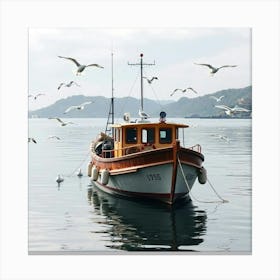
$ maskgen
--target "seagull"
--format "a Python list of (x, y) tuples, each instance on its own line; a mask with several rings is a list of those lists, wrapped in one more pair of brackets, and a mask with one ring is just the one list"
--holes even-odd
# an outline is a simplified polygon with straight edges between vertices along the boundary
[(49, 139), (55, 139), (60, 140), (62, 139), (57, 136), (53, 135), (52, 135), (47, 138)]
[(69, 124), (75, 124), (72, 122), (64, 122), (59, 118), (55, 118), (51, 117), (48, 119), (55, 119), (62, 124), (61, 125), (61, 126), (65, 126)]
[(80, 85), (79, 85), (75, 82), (74, 81), (70, 81), (68, 84), (61, 82), (63, 83), (60, 83), (59, 87), (58, 85), (58, 90), (63, 86), (67, 87), (71, 87), (74, 83), (75, 85), (80, 87)]
[(34, 95), (30, 94), (30, 95), (27, 96), (29, 97), (33, 97), (35, 101), (39, 96), (46, 95), (44, 94), (40, 94)]
[(150, 117), (150, 116), (143, 111), (139, 109), (139, 113), (138, 111), (139, 116), (143, 119), (146, 119)]
[(144, 77), (142, 78), (146, 79), (149, 84), (151, 84), (154, 79), (158, 80), (158, 78), (157, 77), (153, 77), (150, 79), (146, 78), (148, 77)]
[(59, 173), (56, 179), (56, 181), (58, 184), (64, 181), (63, 177), (59, 176), (61, 175)]
[(216, 100), (216, 102), (220, 102), (223, 97), (224, 99), (224, 96), (221, 96), (218, 98), (214, 96), (212, 96), (208, 97)]
[(80, 177), (84, 176), (83, 175), (81, 169), (80, 167), (77, 173), (77, 176)]
[(227, 67), (237, 67), (237, 65), (225, 65), (218, 67), (217, 68), (209, 64), (203, 64), (195, 63), (193, 64), (199, 65), (206, 66), (210, 68), (211, 69), (210, 74), (212, 74), (212, 75), (218, 72), (219, 69)]
[(100, 68), (104, 68), (104, 67), (97, 64), (82, 65), (75, 59), (70, 57), (58, 56), (59, 58), (63, 58), (71, 61), (74, 62), (77, 67), (76, 75), (81, 75), (81, 71), (82, 72), (84, 71), (86, 67), (92, 66)]
[(74, 109), (81, 110), (82, 110), (86, 107), (84, 106), (92, 103), (94, 102), (92, 101), (88, 101), (90, 102), (85, 102), (79, 105), (75, 106), (71, 106), (65, 110), (64, 114), (65, 114)]
[(225, 105), (215, 105), (215, 107), (221, 109), (225, 110), (225, 114), (231, 116), (237, 113), (244, 112), (250, 112), (250, 110), (240, 107), (236, 106), (232, 108), (229, 107)]
[(183, 93), (184, 93), (188, 90), (190, 90), (197, 94), (197, 93), (193, 88), (189, 87), (185, 89), (180, 89), (178, 88), (173, 91), (170, 95), (171, 96), (172, 96), (176, 93), (174, 92), (181, 91)]
[(28, 141), (28, 142), (32, 142), (36, 144), (37, 144), (37, 142), (34, 138), (30, 138), (29, 136)]
[(230, 142), (229, 138), (227, 136), (219, 134), (212, 134), (211, 136), (217, 137), (218, 138), (222, 140), (225, 140), (226, 142)]

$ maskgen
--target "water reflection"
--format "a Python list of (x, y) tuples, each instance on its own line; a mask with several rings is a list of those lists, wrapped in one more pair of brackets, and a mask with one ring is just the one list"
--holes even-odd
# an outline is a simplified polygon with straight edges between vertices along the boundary
[(203, 242), (203, 236), (206, 232), (206, 212), (198, 209), (190, 202), (184, 202), (172, 207), (154, 202), (142, 202), (114, 197), (103, 192), (93, 187), (88, 190), (88, 201), (94, 207), (94, 212), (99, 218), (98, 223), (104, 225), (101, 231), (92, 231), (91, 234), (103, 234), (103, 238), (108, 242), (107, 247), (109, 248), (130, 251), (195, 251), (194, 246)]

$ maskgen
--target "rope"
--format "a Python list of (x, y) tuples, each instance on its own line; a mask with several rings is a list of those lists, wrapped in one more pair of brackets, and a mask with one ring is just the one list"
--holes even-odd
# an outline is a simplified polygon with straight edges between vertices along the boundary
[(196, 198), (191, 192), (191, 190), (185, 177), (181, 163), (179, 159), (178, 157), (178, 161), (179, 165), (184, 181), (189, 192), (189, 196), (191, 193), (192, 198), (198, 202), (203, 203), (220, 203), (220, 202), (224, 203), (229, 201), (225, 200), (219, 195), (218, 194), (212, 185), (209, 181), (207, 178), (207, 180), (217, 196), (222, 200), (220, 201), (203, 201)]
[(84, 159), (82, 161), (73, 171), (74, 172), (72, 172), (68, 175), (64, 175), (64, 177), (71, 177), (77, 169), (81, 167), (85, 161), (87, 159), (90, 152), (90, 150), (86, 155)]

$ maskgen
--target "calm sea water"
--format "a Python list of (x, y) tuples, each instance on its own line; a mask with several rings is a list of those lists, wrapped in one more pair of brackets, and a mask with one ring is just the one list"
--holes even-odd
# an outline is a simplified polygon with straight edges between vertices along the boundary
[[(216, 190), (229, 203), (206, 203), (202, 201), (215, 201), (219, 200), (208, 184), (202, 185), (196, 182), (192, 191), (193, 197), (192, 202), (179, 204), (172, 208), (164, 204), (147, 202), (143, 203), (111, 196), (103, 193), (91, 186), (87, 173), (87, 164), (89, 160), (89, 145), (99, 132), (104, 130), (106, 119), (70, 119), (75, 124), (61, 127), (56, 120), (44, 119), (29, 119), (29, 136), (37, 139), (37, 144), (29, 143), (29, 254), (68, 254), (119, 253), (129, 251), (176, 251), (231, 254), (251, 254), (251, 195), (251, 120), (215, 119), (170, 119), (169, 121), (184, 123), (191, 125), (185, 132), (185, 146), (191, 146), (197, 143), (201, 144), (209, 179)], [(58, 174), (63, 175), (65, 180), (58, 186), (56, 179)], [(76, 175), (78, 168), (82, 169), (84, 176), (80, 178)], [(228, 137), (228, 142), (215, 135), (224, 135)], [(61, 140), (47, 138), (52, 135), (59, 136)]]

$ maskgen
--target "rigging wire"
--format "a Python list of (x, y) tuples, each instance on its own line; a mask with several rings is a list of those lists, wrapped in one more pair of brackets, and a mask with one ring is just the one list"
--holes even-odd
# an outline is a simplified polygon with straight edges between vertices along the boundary
[[(128, 97), (130, 97), (133, 89), (134, 89), (134, 87), (138, 78), (140, 74), (140, 70), (139, 70), (133, 83), (130, 89), (127, 97)], [(128, 101), (128, 100), (126, 97), (126, 101), (122, 104), (122, 106), (120, 110), (121, 115), (125, 114), (124, 113), (124, 109)], [(119, 120), (119, 119), (120, 118), (116, 119)]]
[[(163, 111), (164, 109), (164, 108), (160, 101), (159, 100), (159, 99), (153, 87), (152, 88), (152, 84), (149, 84), (149, 85), (151, 88), (153, 92), (157, 102), (160, 106)], [(145, 71), (143, 69), (143, 71), (146, 77), (146, 75), (147, 75)]]

